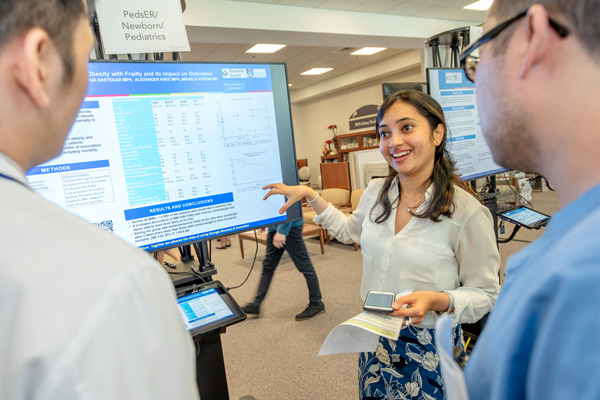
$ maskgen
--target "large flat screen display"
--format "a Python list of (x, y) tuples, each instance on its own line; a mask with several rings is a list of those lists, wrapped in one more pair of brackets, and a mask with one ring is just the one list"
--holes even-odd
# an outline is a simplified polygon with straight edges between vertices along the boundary
[(429, 94), (439, 102), (442, 107), (448, 128), (447, 147), (455, 160), (461, 180), (470, 180), (499, 173), (508, 170), (499, 166), (494, 162), (489, 148), (482, 134), (476, 98), (476, 89), (474, 83), (470, 82), (462, 69), (441, 69), (431, 68), (426, 70)]
[(149, 251), (174, 247), (302, 217), (299, 205), (290, 208), (284, 216), (277, 212), (286, 200), (281, 196), (273, 196), (264, 202), (263, 185), (276, 182), (297, 184), (297, 172), (285, 64), (236, 64), (165, 62), (89, 62), (89, 85), (86, 97), (60, 156), (29, 171), (26, 175), (31, 186), (51, 201), (80, 216), (111, 231), (131, 244)]

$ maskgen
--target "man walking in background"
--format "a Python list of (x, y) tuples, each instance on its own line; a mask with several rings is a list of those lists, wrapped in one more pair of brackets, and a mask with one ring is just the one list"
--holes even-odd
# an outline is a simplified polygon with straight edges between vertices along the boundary
[(303, 224), (303, 219), (299, 220), (268, 227), (267, 245), (266, 254), (263, 263), (263, 268), (256, 296), (253, 302), (243, 307), (244, 311), (248, 314), (258, 315), (260, 312), (260, 307), (266, 295), (275, 271), (285, 250), (287, 250), (295, 265), (304, 276), (306, 280), (309, 293), (309, 303), (305, 309), (294, 318), (299, 321), (311, 318), (325, 311), (325, 307), (322, 300), (319, 283), (316, 272), (308, 254), (302, 234)]

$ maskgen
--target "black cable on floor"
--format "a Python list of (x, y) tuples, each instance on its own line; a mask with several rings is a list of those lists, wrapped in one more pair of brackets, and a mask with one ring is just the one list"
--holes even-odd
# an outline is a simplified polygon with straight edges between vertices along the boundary
[(249, 278), (250, 275), (254, 267), (257, 258), (258, 246), (257, 232), (254, 229), (256, 247), (253, 262), (251, 267), (246, 277), (242, 283), (240, 285), (226, 288), (228, 291), (239, 288), (244, 285)]

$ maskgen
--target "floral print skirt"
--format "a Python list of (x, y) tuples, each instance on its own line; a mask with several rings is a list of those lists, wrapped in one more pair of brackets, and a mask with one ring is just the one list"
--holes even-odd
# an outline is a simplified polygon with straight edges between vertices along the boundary
[[(410, 326), (401, 330), (400, 335), (397, 341), (380, 337), (379, 344), (376, 352), (361, 353), (359, 360), (359, 399), (366, 400), (382, 399), (391, 400), (399, 399), (440, 400), (445, 399), (444, 389), (439, 362), (439, 358), (434, 340), (434, 329), (428, 329)], [(457, 326), (453, 333), (454, 345), (464, 347), (461, 327)]]

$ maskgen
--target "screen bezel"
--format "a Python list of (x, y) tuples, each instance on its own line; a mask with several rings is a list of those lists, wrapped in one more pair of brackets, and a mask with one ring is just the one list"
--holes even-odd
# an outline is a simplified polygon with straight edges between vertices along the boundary
[[(509, 169), (500, 166), (500, 168), (495, 170), (485, 171), (471, 175), (469, 175), (466, 179), (461, 176), (458, 177), (463, 181), (470, 181), (495, 175), (500, 173), (509, 171)], [(427, 94), (431, 95), (431, 83), (430, 74), (434, 71), (444, 70), (453, 71), (461, 71), (464, 75), (464, 70), (461, 68), (447, 68), (433, 67), (431, 68), (426, 68), (426, 80)], [(450, 127), (448, 127), (448, 131), (446, 137), (448, 139), (451, 133), (450, 131)], [(448, 148), (449, 153), (452, 154)]]
[[(522, 226), (529, 229), (538, 229), (546, 225), (549, 221), (551, 217), (549, 215), (545, 214), (526, 206), (520, 205), (521, 206), (512, 207), (508, 209), (497, 212), (497, 216), (502, 219), (509, 222), (519, 226)], [(508, 213), (525, 209), (529, 210), (546, 218), (539, 221), (534, 224), (526, 224), (519, 220), (506, 215)]]
[(235, 300), (229, 293), (220, 281), (210, 281), (210, 282), (198, 284), (194, 284), (176, 289), (176, 292), (178, 300), (183, 297), (212, 289), (216, 290), (220, 297), (225, 303), (234, 315), (221, 320), (217, 321), (189, 330), (188, 330), (192, 336), (196, 336), (232, 325), (244, 320), (248, 317)]

